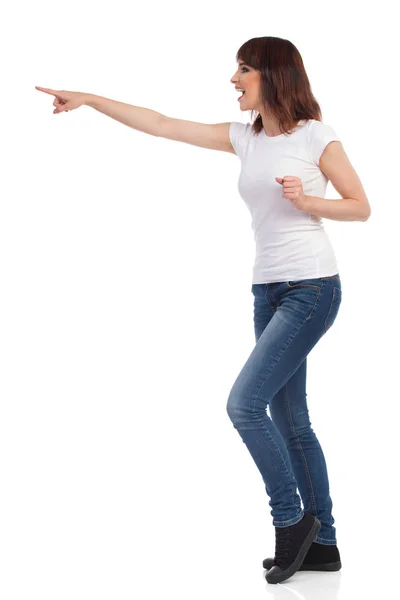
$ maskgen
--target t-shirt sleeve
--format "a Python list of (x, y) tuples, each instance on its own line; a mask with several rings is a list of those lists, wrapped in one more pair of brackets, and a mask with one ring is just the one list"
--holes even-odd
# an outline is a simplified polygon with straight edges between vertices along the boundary
[(250, 123), (245, 124), (238, 122), (231, 122), (229, 129), (229, 135), (231, 143), (237, 155), (242, 158), (245, 145), (245, 140), (249, 133), (251, 125)]
[(310, 151), (311, 157), (315, 164), (319, 166), (319, 161), (322, 154), (326, 146), (332, 141), (341, 141), (334, 129), (331, 126), (320, 121), (314, 120), (312, 123), (311, 132), (310, 147)]

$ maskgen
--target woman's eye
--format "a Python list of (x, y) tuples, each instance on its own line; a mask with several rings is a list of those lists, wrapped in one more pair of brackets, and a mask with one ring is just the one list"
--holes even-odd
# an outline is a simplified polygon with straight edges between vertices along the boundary
[(242, 67), (242, 71), (244, 69), (246, 71), (247, 71), (249, 70), (245, 67)]

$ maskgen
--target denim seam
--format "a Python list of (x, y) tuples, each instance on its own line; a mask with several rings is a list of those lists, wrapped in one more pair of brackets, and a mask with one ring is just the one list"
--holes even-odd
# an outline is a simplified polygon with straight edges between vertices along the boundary
[(320, 543), (326, 545), (337, 545), (337, 544), (336, 540), (328, 540), (324, 538), (317, 536), (318, 537), (314, 540), (316, 543)]
[(289, 403), (287, 390), (288, 386), (285, 383), (285, 405), (287, 408), (287, 412), (290, 422), (293, 434), (295, 435), (298, 442), (300, 446), (301, 453), (301, 457), (304, 468), (307, 478), (309, 485), (310, 492), (312, 505), (312, 513), (316, 515), (317, 514), (316, 507), (315, 496), (312, 484), (312, 481), (309, 470), (304, 451), (301, 443), (295, 428)]
[(338, 295), (338, 292), (336, 287), (333, 287), (333, 291), (332, 298), (328, 314), (326, 318), (324, 324), (324, 329), (326, 334), (330, 327), (327, 327), (327, 323), (330, 316), (336, 300), (336, 296)]
[(285, 527), (287, 526), (296, 524), (301, 521), (304, 515), (304, 513), (303, 509), (301, 509), (299, 515), (289, 520), (285, 521), (278, 522), (273, 519), (273, 525), (276, 527)]
[(317, 306), (319, 302), (321, 296), (321, 292), (324, 290), (325, 286), (325, 281), (322, 281), (321, 287), (319, 288), (319, 292), (314, 303), (314, 305), (309, 315), (302, 324), (310, 319), (311, 319), (315, 312)]
[(274, 314), (276, 311), (276, 305), (273, 305), (273, 300), (272, 295), (271, 297), (269, 293), (270, 291), (270, 286), (268, 285), (266, 285), (266, 289), (264, 298), (267, 303), (270, 307)]
[[(267, 427), (263, 424), (262, 420), (260, 420), (261, 430), (266, 433), (269, 440), (275, 445), (277, 452), (279, 455), (281, 460), (281, 464), (285, 467), (286, 473), (290, 477), (290, 473), (287, 467), (287, 465), (282, 454), (278, 445)], [(261, 460), (265, 466), (266, 470), (268, 467), (264, 460), (264, 456), (261, 454), (259, 454)], [(267, 415), (266, 413), (267, 418), (271, 418)], [(253, 415), (254, 413), (254, 406), (253, 408)]]

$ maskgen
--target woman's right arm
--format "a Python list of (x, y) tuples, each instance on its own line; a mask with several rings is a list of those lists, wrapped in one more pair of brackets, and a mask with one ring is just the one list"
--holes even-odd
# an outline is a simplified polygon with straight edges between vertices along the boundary
[(125, 103), (92, 94), (86, 94), (84, 104), (91, 107), (104, 114), (130, 127), (151, 135), (158, 136), (160, 129), (160, 123), (163, 116), (162, 114), (146, 108), (138, 107)]
[(206, 124), (171, 118), (150, 109), (135, 106), (96, 95), (87, 94), (84, 103), (102, 113), (132, 128), (151, 135), (177, 141), (183, 142), (205, 148), (235, 153), (230, 141), (229, 132), (230, 123)]
[(231, 143), (229, 133), (230, 123), (205, 124), (184, 120), (171, 118), (150, 109), (135, 106), (92, 94), (80, 92), (53, 89), (35, 86), (37, 90), (55, 96), (53, 103), (55, 107), (53, 114), (57, 114), (78, 108), (83, 105), (87, 105), (108, 116), (132, 128), (151, 135), (194, 145), (205, 148), (235, 153)]

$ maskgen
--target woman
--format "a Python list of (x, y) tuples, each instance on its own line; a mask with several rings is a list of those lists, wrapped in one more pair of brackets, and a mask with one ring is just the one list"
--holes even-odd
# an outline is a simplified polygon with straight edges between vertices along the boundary
[[(233, 385), (227, 404), (228, 414), (260, 471), (269, 497), (276, 537), (275, 557), (263, 560), (268, 583), (279, 583), (289, 578), (298, 570), (337, 570), (341, 568), (324, 454), (310, 424), (306, 400), (306, 359), (309, 352), (334, 323), (341, 301), (341, 283), (333, 250), (322, 224), (321, 217), (339, 220), (368, 220), (371, 210), (361, 183), (349, 160), (335, 131), (321, 121), (321, 111), (312, 93), (300, 54), (290, 41), (274, 37), (251, 38), (237, 52), (238, 69), (230, 81), (244, 93), (239, 99), (241, 110), (257, 111), (258, 115), (253, 123), (230, 122), (215, 124), (205, 124), (171, 118), (154, 111), (86, 93), (35, 88), (54, 96), (55, 114), (87, 105), (128, 126), (149, 134), (206, 148), (237, 154), (241, 162), (239, 192), (251, 212), (256, 244), (256, 256), (253, 272), (255, 347)], [(324, 198), (328, 179), (342, 197), (334, 202)]]

